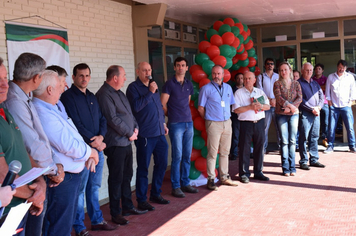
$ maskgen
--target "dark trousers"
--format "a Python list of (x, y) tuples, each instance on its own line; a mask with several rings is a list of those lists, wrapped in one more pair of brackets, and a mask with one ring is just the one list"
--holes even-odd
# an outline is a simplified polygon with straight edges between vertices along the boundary
[(131, 198), (131, 188), (130, 183), (132, 178), (133, 172), (133, 159), (132, 148), (131, 144), (125, 147), (113, 146), (103, 151), (107, 156), (107, 163), (109, 171), (108, 184), (109, 191), (110, 209), (110, 213), (113, 218), (122, 213), (121, 212), (120, 201), (121, 199), (122, 209), (127, 210), (134, 208)]
[(42, 234), (42, 230), (44, 219), (45, 214), (47, 209), (47, 198), (46, 198), (43, 204), (43, 210), (39, 216), (28, 214), (28, 217), (26, 223), (26, 236), (41, 236)]
[(230, 156), (236, 157), (237, 155), (238, 157), (238, 146), (239, 138), (240, 126), (240, 122), (237, 118), (237, 116), (233, 116), (232, 114), (231, 118), (232, 124), (232, 139), (230, 151)]
[(159, 135), (161, 136), (150, 138), (143, 138), (139, 137), (135, 142), (137, 150), (137, 167), (136, 188), (136, 192), (137, 202), (142, 202), (147, 201), (148, 179), (148, 170), (150, 163), (152, 153), (153, 155), (154, 163), (154, 167), (152, 181), (151, 191), (150, 196), (159, 196), (161, 192), (161, 188), (165, 172), (167, 167), (168, 149), (168, 144), (166, 139), (164, 135)]
[(255, 123), (248, 121), (241, 121), (240, 126), (239, 149), (239, 176), (245, 176), (250, 177), (250, 173), (249, 169), (250, 159), (251, 143), (253, 139), (253, 150), (254, 172), (254, 176), (262, 174), (263, 164), (263, 157), (265, 136), (264, 133), (265, 120), (264, 118)]

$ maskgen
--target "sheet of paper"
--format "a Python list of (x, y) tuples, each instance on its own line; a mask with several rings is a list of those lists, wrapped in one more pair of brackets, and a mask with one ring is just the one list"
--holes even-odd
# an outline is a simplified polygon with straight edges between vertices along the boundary
[(21, 222), (23, 218), (32, 204), (33, 203), (29, 203), (25, 202), (27, 203), (23, 203), (11, 208), (7, 216), (5, 221), (0, 229), (0, 235), (3, 236), (9, 236), (13, 235)]
[(15, 180), (13, 184), (17, 185), (16, 186), (16, 188), (20, 187), (32, 181), (45, 173), (49, 170), (50, 170), (50, 167), (45, 167), (47, 168), (33, 168)]

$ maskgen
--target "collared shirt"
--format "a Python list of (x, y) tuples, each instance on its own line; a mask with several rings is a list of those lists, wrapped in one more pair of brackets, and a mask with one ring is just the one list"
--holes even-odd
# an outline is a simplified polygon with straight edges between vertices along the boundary
[(180, 84), (177, 80), (175, 76), (173, 78), (167, 81), (164, 85), (162, 89), (162, 93), (166, 93), (166, 94), (170, 95), (169, 99), (167, 103), (167, 109), (168, 121), (169, 123), (186, 122), (191, 122), (192, 120), (191, 111), (189, 107), (189, 96), (193, 95), (193, 86), (192, 82), (184, 78), (183, 84)]
[(18, 126), (22, 133), (23, 141), (25, 145), (27, 151), (32, 157), (35, 161), (40, 167), (46, 167), (50, 166), (54, 168), (54, 172), (49, 174), (55, 174), (57, 169), (56, 163), (61, 163), (60, 159), (58, 158), (52, 150), (48, 139), (44, 131), (40, 120), (37, 112), (31, 100), (28, 96), (18, 85), (13, 82), (10, 82), (9, 85), (8, 95), (7, 99), (4, 103), (4, 105), (9, 111), (15, 119)]
[(81, 135), (86, 143), (89, 144), (92, 142), (90, 139), (95, 136), (102, 135), (104, 138), (107, 130), (105, 117), (101, 113), (98, 101), (94, 94), (87, 89), (85, 94), (77, 88), (73, 83), (71, 88), (65, 91), (61, 96), (61, 100), (64, 106), (67, 113), (72, 120)]
[(138, 130), (138, 125), (134, 116), (133, 115), (130, 105), (124, 93), (120, 90), (116, 90), (107, 83), (105, 82), (101, 87), (96, 94), (99, 103), (102, 111), (108, 122), (107, 123), (108, 131), (105, 137), (105, 142), (107, 145), (107, 147), (115, 146), (119, 146), (123, 147), (131, 144), (131, 140), (130, 142), (129, 139), (133, 134), (136, 127)]
[(344, 107), (351, 106), (351, 101), (356, 100), (356, 96), (355, 81), (354, 77), (350, 74), (346, 72), (345, 71), (341, 77), (338, 76), (336, 72), (329, 75), (326, 84), (326, 89), (325, 94), (326, 98), (328, 101), (332, 101), (333, 106), (341, 108)]
[(221, 87), (213, 81), (204, 86), (200, 89), (199, 98), (199, 106), (205, 107), (205, 120), (216, 121), (225, 121), (229, 119), (231, 115), (230, 106), (236, 103), (235, 102), (231, 86), (223, 82)]
[(305, 110), (311, 112), (313, 111), (313, 108), (318, 106), (322, 109), (324, 102), (324, 96), (321, 88), (318, 83), (314, 80), (310, 78), (310, 83), (302, 77), (297, 81), (301, 84), (300, 85), (302, 90), (302, 101), (300, 105), (300, 110)]
[(140, 79), (138, 78), (127, 87), (126, 95), (129, 101), (134, 115), (139, 126), (139, 132), (138, 136), (144, 138), (157, 137), (161, 135), (165, 135), (165, 131), (164, 127), (165, 119), (162, 103), (161, 104), (159, 92), (152, 93), (149, 89), (149, 87), (142, 83)]
[(48, 138), (52, 148), (55, 153), (60, 159), (64, 167), (64, 171), (74, 173), (78, 173), (82, 171), (85, 165), (85, 163), (91, 155), (91, 148), (85, 142), (79, 133), (71, 119), (69, 117), (67, 120), (63, 119), (63, 118), (58, 109), (57, 105), (53, 105), (46, 102), (37, 98), (33, 98), (33, 103), (38, 113), (40, 119), (42, 123), (44, 132), (45, 132)]
[[(257, 98), (261, 96), (263, 96), (265, 100), (265, 104), (269, 105), (269, 101), (265, 93), (260, 89), (254, 87), (252, 92), (251, 92), (244, 87), (242, 88), (237, 90), (234, 95), (236, 103), (236, 104), (232, 106), (234, 110), (240, 107), (242, 107), (247, 106), (251, 104), (251, 99), (253, 98)], [(249, 110), (238, 114), (238, 120), (243, 121), (257, 121), (263, 118), (265, 118), (265, 113), (264, 111), (260, 111), (256, 113), (254, 110)]]
[[(277, 81), (279, 79), (279, 75), (277, 73), (273, 72), (271, 79), (267, 74), (266, 71), (265, 73), (261, 74), (257, 77), (256, 86), (257, 88), (262, 89), (268, 98), (274, 99), (275, 97), (274, 93), (273, 92), (273, 88), (275, 81)], [(262, 83), (262, 76), (263, 74), (263, 86)]]

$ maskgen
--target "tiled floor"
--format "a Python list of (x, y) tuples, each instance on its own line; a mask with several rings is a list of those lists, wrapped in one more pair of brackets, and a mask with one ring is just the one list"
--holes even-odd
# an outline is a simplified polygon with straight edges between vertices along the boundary
[[(169, 173), (165, 176), (162, 195), (172, 202), (168, 205), (161, 205), (153, 204), (157, 210), (140, 216), (128, 216), (129, 224), (125, 226), (120, 226), (117, 230), (109, 232), (90, 232), (95, 236), (134, 235), (239, 235), (356, 235), (356, 154), (347, 153), (347, 146), (336, 147), (334, 153), (325, 156), (320, 150), (320, 162), (326, 165), (326, 168), (312, 168), (308, 172), (297, 168), (297, 177), (285, 177), (281, 175), (280, 158), (276, 153), (265, 155), (264, 173), (270, 177), (270, 181), (266, 182), (252, 180), (249, 184), (239, 183), (238, 187), (221, 186), (218, 191), (208, 191), (205, 186), (199, 187), (200, 192), (196, 194), (188, 194), (184, 199), (178, 199), (171, 196)], [(238, 161), (230, 161), (230, 173), (233, 179), (237, 179)], [(104, 205), (102, 208), (105, 219), (110, 219), (108, 205)], [(295, 162), (299, 162), (299, 154), (297, 153)], [(90, 223), (86, 218), (86, 224), (90, 229)]]

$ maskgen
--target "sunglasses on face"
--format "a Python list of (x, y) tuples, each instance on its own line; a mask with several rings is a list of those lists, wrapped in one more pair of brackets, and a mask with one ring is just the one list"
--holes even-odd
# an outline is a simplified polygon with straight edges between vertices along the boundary
[(274, 65), (274, 63), (266, 63), (266, 65)]

